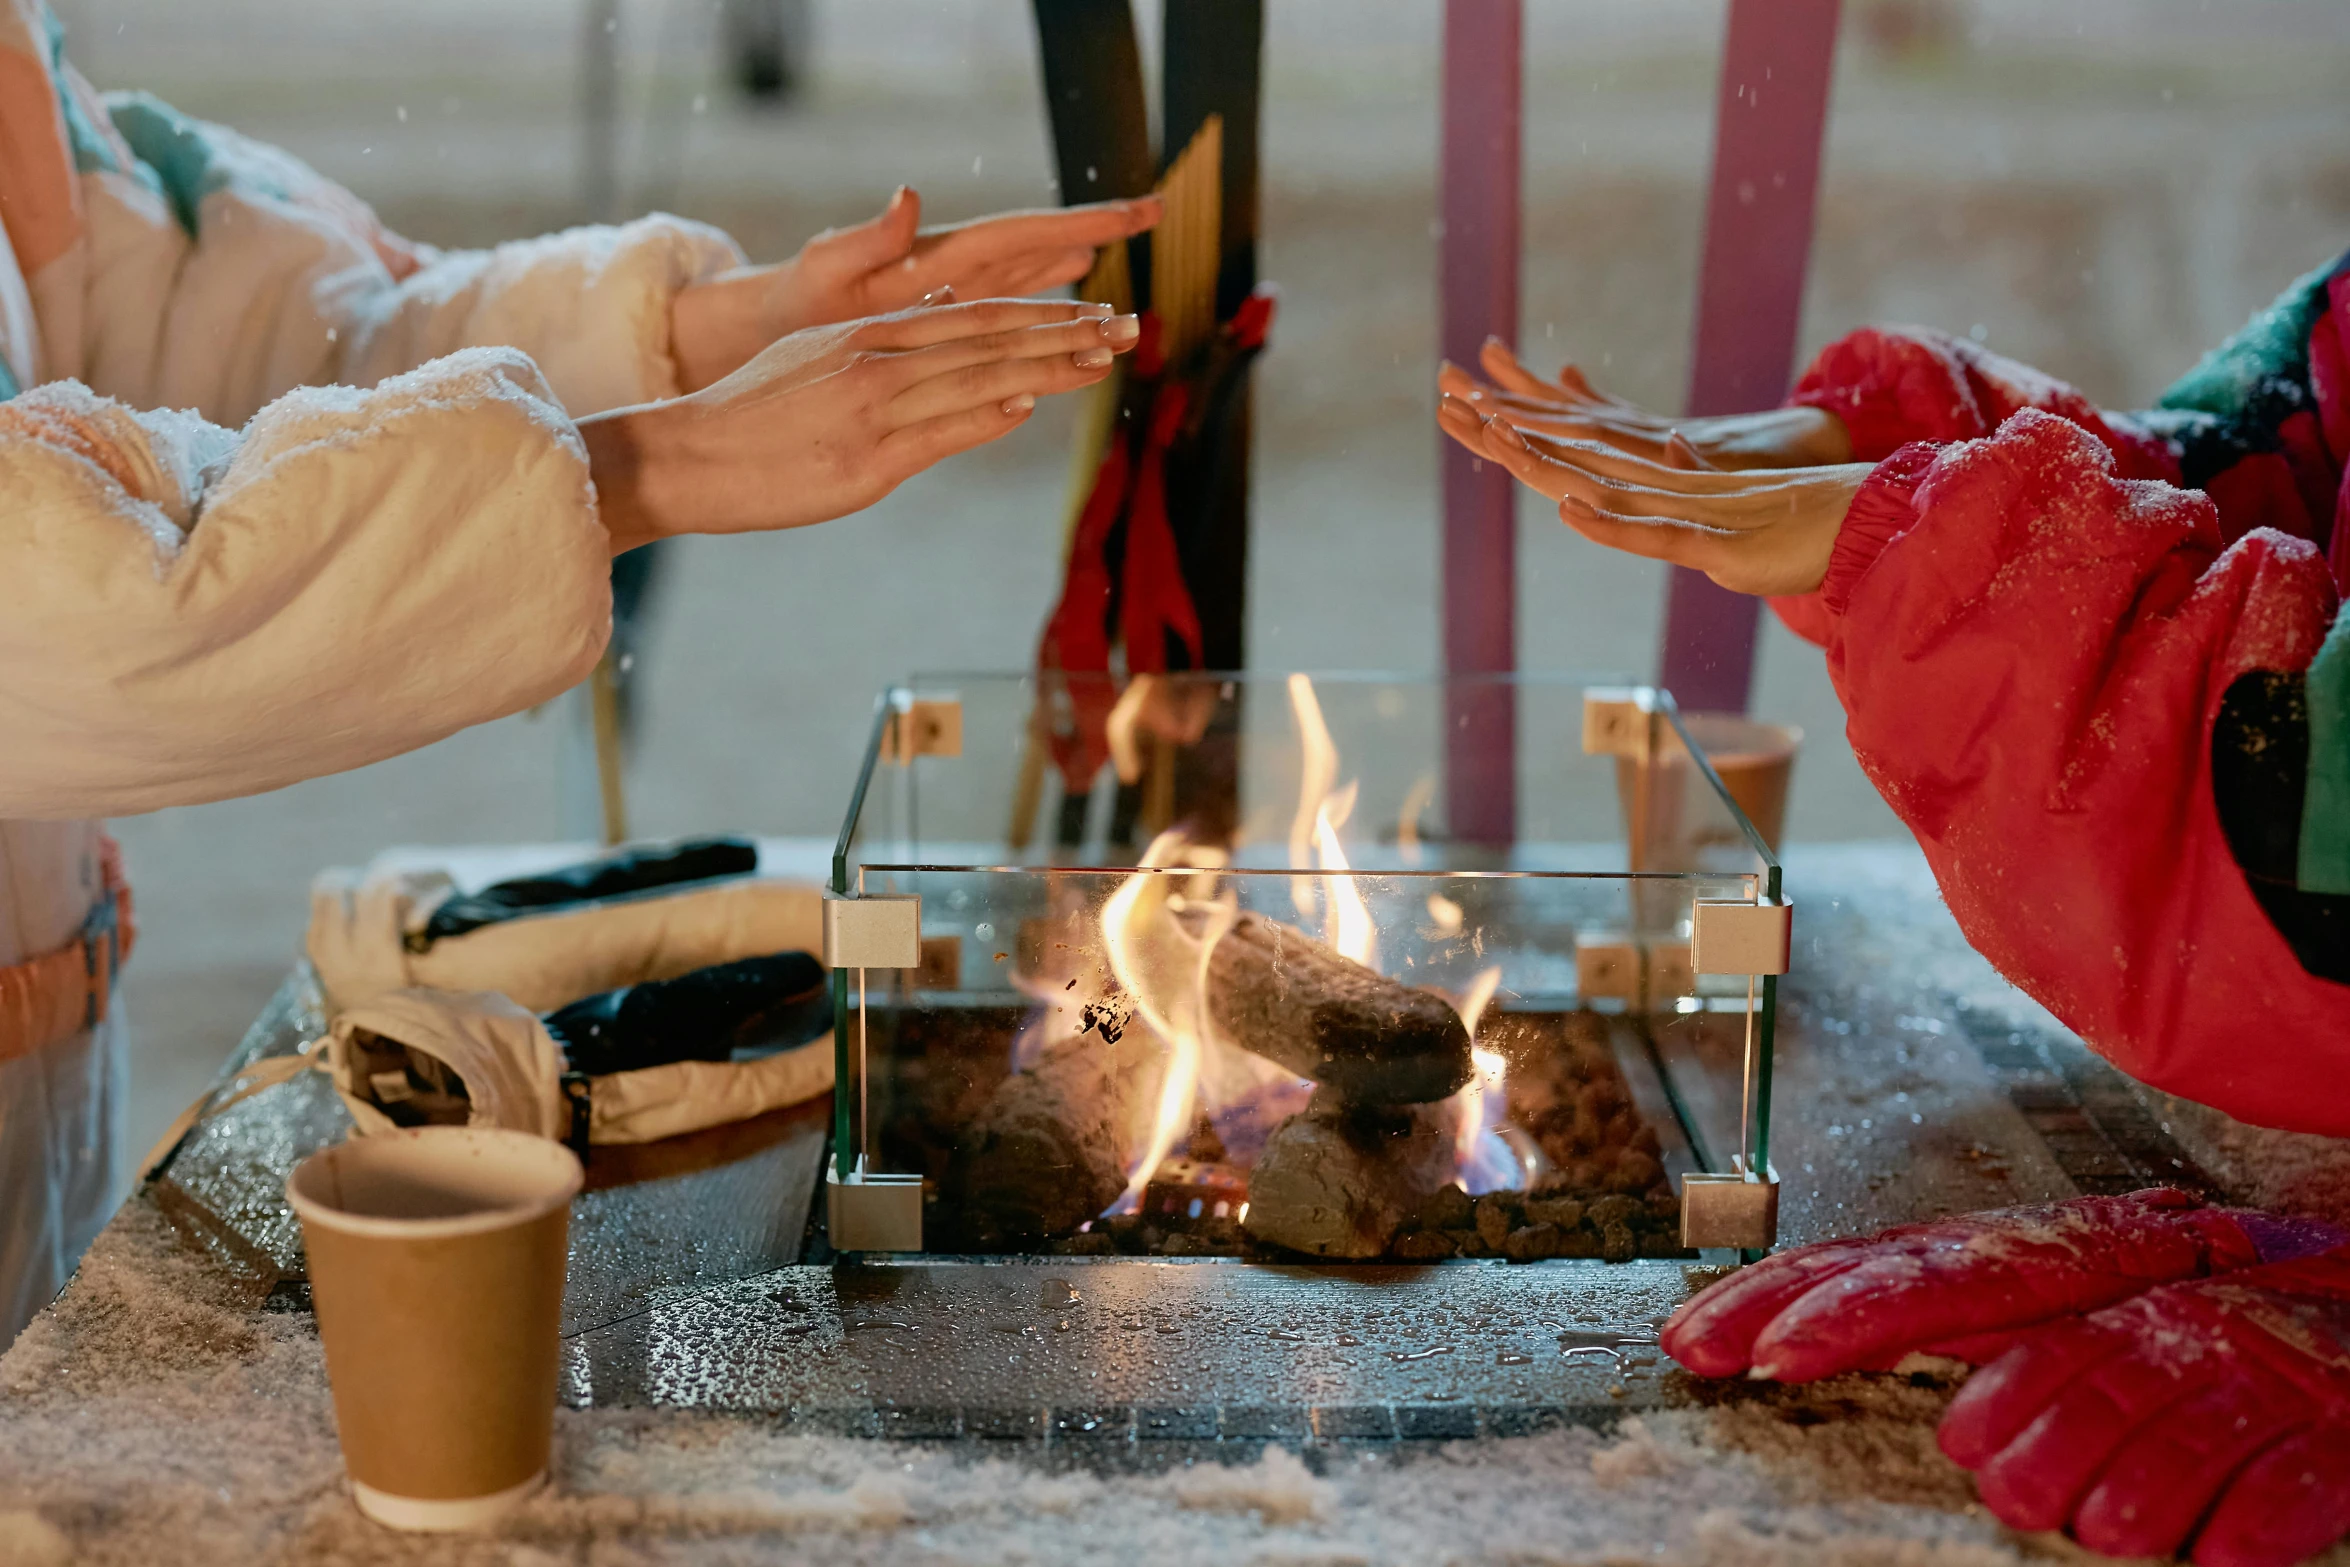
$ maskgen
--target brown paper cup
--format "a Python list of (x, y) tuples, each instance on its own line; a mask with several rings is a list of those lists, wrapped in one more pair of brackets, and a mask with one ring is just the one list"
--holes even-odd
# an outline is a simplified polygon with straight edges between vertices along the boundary
[(1765, 722), (1733, 714), (1698, 712), (1683, 715), (1682, 722), (1696, 745), (1705, 753), (1731, 797), (1775, 854), (1779, 846), (1794, 761), (1802, 739), (1802, 730), (1795, 726)]
[(490, 1128), (427, 1127), (353, 1139), (304, 1159), (288, 1179), (287, 1194), (302, 1223), (315, 1311), (326, 1355), (340, 1439), (358, 1506), (379, 1521), (402, 1530), (457, 1530), (483, 1527), (536, 1490), (545, 1480), (557, 1386), (569, 1203), (582, 1185), (582, 1166), (564, 1145), (526, 1134)]
[[(1685, 752), (1668, 734), (1669, 748), (1650, 762), (1617, 757), (1617, 782), (1629, 850), (1628, 868), (1637, 871), (1688, 871), (1708, 868), (1724, 849), (1740, 857), (1747, 846), (1726, 815), (1710, 806)], [(1681, 721), (1695, 745), (1705, 753), (1730, 796), (1775, 854), (1779, 846), (1794, 761), (1803, 736), (1799, 727), (1753, 720), (1733, 713), (1683, 713)], [(1675, 895), (1665, 886), (1635, 889), (1636, 902), (1657, 904), (1651, 914), (1668, 911)]]

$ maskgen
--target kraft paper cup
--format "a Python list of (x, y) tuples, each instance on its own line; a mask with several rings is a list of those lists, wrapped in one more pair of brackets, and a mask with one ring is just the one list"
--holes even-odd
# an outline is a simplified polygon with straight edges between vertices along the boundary
[(288, 1179), (287, 1195), (302, 1222), (314, 1307), (325, 1352), (340, 1439), (357, 1504), (370, 1518), (399, 1529), (444, 1531), (482, 1528), (544, 1484), (557, 1388), (569, 1204), (583, 1183), (581, 1164), (563, 1144), (515, 1131), (466, 1127), (426, 1127), (355, 1138), (304, 1159)]
[(1794, 761), (1803, 737), (1800, 727), (1755, 720), (1734, 714), (1701, 712), (1683, 715), (1682, 721), (1690, 736), (1712, 764), (1726, 790), (1775, 854), (1779, 846)]
[[(1634, 870), (1675, 871), (1702, 869), (1720, 853), (1742, 854), (1745, 844), (1725, 815), (1703, 804), (1702, 784), (1677, 742), (1647, 765), (1623, 756), (1617, 759), (1618, 787)], [(1794, 760), (1803, 737), (1800, 728), (1725, 713), (1697, 712), (1680, 716), (1691, 740), (1704, 752), (1731, 797), (1775, 854), (1780, 843)]]

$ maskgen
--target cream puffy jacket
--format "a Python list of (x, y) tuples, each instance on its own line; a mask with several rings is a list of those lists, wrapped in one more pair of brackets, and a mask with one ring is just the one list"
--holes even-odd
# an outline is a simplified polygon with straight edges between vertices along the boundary
[[(676, 392), (667, 321), (676, 289), (742, 259), (723, 234), (664, 216), (469, 252), (441, 252), (389, 234), (362, 203), (291, 158), (139, 95), (99, 95), (63, 62), (56, 25), (39, 0), (0, 0), (0, 541), (0, 966), (68, 942), (98, 894), (95, 817), (242, 795), (373, 762), (541, 701), (584, 678), (609, 634), (608, 553), (574, 417)], [(107, 1050), (89, 1040), (0, 1065), (0, 1343), (54, 1288), (103, 1208), (112, 1138), (67, 1124), (107, 1097)]]

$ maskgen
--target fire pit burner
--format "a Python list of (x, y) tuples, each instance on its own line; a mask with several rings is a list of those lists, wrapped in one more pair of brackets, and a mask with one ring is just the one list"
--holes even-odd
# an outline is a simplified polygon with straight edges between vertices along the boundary
[[(840, 896), (914, 901), (904, 966), (839, 968), (835, 1203), (856, 1201), (860, 1170), (924, 1180), (923, 1248), (931, 1253), (1198, 1256), (1412, 1262), (1682, 1255), (1679, 1177), (1766, 1166), (1772, 977), (1701, 972), (1708, 952), (1769, 967), (1768, 924), (1700, 940), (1711, 908), (1785, 917), (1774, 862), (1680, 733), (1668, 697), (1615, 692), (1584, 712), (1580, 689), (1513, 682), (1523, 750), (1558, 759), (1512, 845), (1456, 843), (1444, 827), (1441, 684), (1190, 676), (1181, 701), (1126, 704), (1143, 717), (1096, 780), (1062, 779), (1058, 808), (1045, 808), (1053, 712), (1023, 678), (919, 681), (888, 693), (835, 863)], [(900, 740), (903, 713), (959, 708), (951, 749)], [(1160, 706), (1187, 716), (1163, 735), (1143, 721)], [(1601, 741), (1601, 755), (1556, 745), (1569, 734)], [(1038, 822), (1058, 823), (1062, 842), (1038, 843)]]

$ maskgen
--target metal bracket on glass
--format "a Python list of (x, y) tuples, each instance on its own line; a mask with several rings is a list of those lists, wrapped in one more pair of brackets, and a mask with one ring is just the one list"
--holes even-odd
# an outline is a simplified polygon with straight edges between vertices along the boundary
[(850, 898), (827, 893), (824, 902), (824, 961), (830, 969), (917, 969), (923, 965), (919, 895), (881, 895)]
[(826, 1170), (827, 1237), (834, 1250), (844, 1252), (919, 1252), (923, 1246), (923, 1179), (920, 1175), (868, 1173), (861, 1158), (845, 1181), (830, 1164)]
[(1588, 687), (1583, 691), (1582, 751), (1586, 754), (1620, 756), (1643, 762), (1649, 760), (1657, 738), (1653, 719), (1660, 706), (1658, 690), (1650, 687)]
[(1695, 1249), (1726, 1248), (1763, 1252), (1775, 1245), (1780, 1184), (1774, 1168), (1758, 1179), (1742, 1155), (1733, 1157), (1731, 1173), (1692, 1173), (1682, 1177), (1681, 1244)]
[(958, 697), (906, 699), (890, 713), (881, 746), (882, 761), (903, 765), (920, 756), (957, 757), (962, 755), (963, 719), (961, 703)]
[(1689, 954), (1690, 966), (1695, 973), (1757, 976), (1786, 974), (1790, 966), (1792, 901), (1756, 903), (1700, 899), (1694, 903)]

